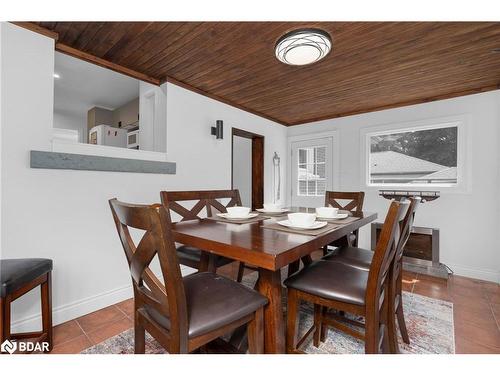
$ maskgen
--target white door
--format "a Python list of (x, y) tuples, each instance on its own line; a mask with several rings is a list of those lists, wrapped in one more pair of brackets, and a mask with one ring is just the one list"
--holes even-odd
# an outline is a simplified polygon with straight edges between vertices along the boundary
[(291, 164), (291, 205), (305, 207), (318, 207), (324, 205), (325, 193), (326, 190), (332, 190), (333, 184), (333, 137), (322, 138), (295, 142), (291, 144), (292, 153)]

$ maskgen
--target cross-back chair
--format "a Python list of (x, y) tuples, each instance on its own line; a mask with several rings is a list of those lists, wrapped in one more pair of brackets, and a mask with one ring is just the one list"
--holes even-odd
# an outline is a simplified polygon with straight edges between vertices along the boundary
[[(404, 342), (410, 345), (410, 341), (405, 321), (402, 301), (403, 257), (403, 251), (412, 230), (415, 214), (421, 199), (420, 197), (415, 197), (402, 202), (408, 206), (406, 214), (400, 224), (400, 239), (396, 246), (396, 251), (391, 274), (390, 290), (391, 300), (395, 302), (388, 306), (391, 312), (388, 324), (391, 352), (395, 353), (399, 353), (395, 320), (397, 318), (400, 332)], [(339, 262), (368, 271), (371, 265), (374, 253), (371, 250), (348, 246), (337, 249), (332, 253), (323, 258), (325, 260)]]
[[(389, 352), (388, 319), (388, 299), (391, 265), (395, 255), (397, 243), (400, 235), (398, 223), (404, 215), (406, 207), (398, 202), (393, 202), (388, 211), (374, 255), (369, 272), (342, 263), (323, 260), (317, 261), (285, 280), (285, 284), (288, 288), (287, 340), (286, 339), (287, 352), (292, 353), (300, 352), (300, 347), (310, 335), (314, 333), (314, 343), (317, 347), (321, 339), (324, 339), (323, 329), (325, 325), (333, 326), (357, 338), (365, 341), (365, 353)], [(298, 306), (301, 299), (314, 304), (314, 324), (301, 340), (297, 340), (298, 320)], [(331, 318), (325, 315), (326, 307), (358, 316), (365, 317), (364, 331), (352, 328), (344, 322), (355, 323), (346, 317), (342, 316)]]
[[(326, 191), (325, 196), (325, 206), (331, 206), (340, 210), (347, 211), (358, 214), (362, 212), (364, 200), (365, 193), (361, 191), (359, 192), (350, 192), (330, 191)], [(352, 246), (357, 246), (359, 237), (359, 230), (355, 230), (352, 234), (349, 239)], [(327, 247), (324, 248), (324, 254), (328, 253), (327, 252)], [(334, 242), (331, 246), (336, 246)], [(341, 202), (343, 201), (348, 201), (345, 203)]]
[[(129, 265), (134, 293), (135, 353), (145, 353), (145, 331), (149, 332), (169, 353), (188, 353), (225, 334), (231, 332), (236, 328), (247, 324), (250, 352), (258, 353), (262, 352), (263, 340), (263, 306), (267, 302), (265, 298), (256, 292), (227, 278), (207, 272), (193, 274), (183, 278), (171, 232), (171, 221), (169, 213), (162, 205), (138, 205), (122, 203), (113, 198), (109, 202), (118, 233)], [(150, 268), (150, 264), (157, 255), (163, 280), (159, 279)], [(140, 240), (136, 245), (128, 228), (133, 228), (145, 231)]]
[[(217, 190), (195, 191), (161, 191), (161, 199), (163, 204), (171, 213), (175, 213), (181, 217), (181, 221), (200, 219), (204, 216), (202, 214), (205, 210), (205, 215), (209, 217), (216, 213), (226, 213), (228, 207), (241, 206), (241, 200), (239, 192), (236, 188), (235, 190)], [(235, 260), (220, 256), (210, 256), (198, 248), (181, 245), (177, 247), (179, 262), (184, 265), (200, 270), (206, 268), (214, 272), (218, 268), (233, 262)], [(243, 275), (244, 265), (239, 262), (238, 273), (236, 279), (241, 282)], [(182, 202), (190, 202), (196, 202), (190, 210), (180, 203)], [(229, 199), (228, 203), (224, 204), (219, 200)]]

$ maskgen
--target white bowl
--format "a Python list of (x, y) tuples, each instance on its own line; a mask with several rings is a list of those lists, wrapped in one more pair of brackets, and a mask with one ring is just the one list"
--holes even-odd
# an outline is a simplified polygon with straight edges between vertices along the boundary
[(227, 213), (229, 217), (234, 218), (247, 218), (250, 212), (250, 208), (246, 207), (243, 207), (238, 206), (234, 207), (227, 207)]
[(330, 207), (319, 207), (317, 208), (316, 209), (316, 213), (318, 217), (322, 217), (326, 218), (335, 217), (338, 213), (339, 209), (338, 208)]
[(313, 225), (316, 220), (316, 214), (312, 213), (290, 213), (292, 214), (288, 214), (288, 219), (292, 225), (299, 227), (309, 227)]
[(277, 204), (271, 203), (264, 203), (264, 205), (263, 206), (265, 211), (270, 212), (279, 212), (281, 211), (281, 207)]

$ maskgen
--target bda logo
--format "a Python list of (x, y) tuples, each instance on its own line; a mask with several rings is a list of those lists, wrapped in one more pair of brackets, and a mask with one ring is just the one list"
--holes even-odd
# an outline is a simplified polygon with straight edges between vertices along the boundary
[(17, 344), (15, 341), (11, 341), (7, 339), (2, 343), (0, 347), (0, 351), (4, 353), (8, 353), (11, 354), (15, 352), (17, 348)]

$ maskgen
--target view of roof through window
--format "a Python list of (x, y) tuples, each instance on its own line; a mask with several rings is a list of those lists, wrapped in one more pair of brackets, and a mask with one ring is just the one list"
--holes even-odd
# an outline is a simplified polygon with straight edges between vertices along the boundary
[(457, 184), (457, 146), (458, 126), (437, 128), (375, 135), (370, 135), (370, 148), (369, 171), (371, 184)]

